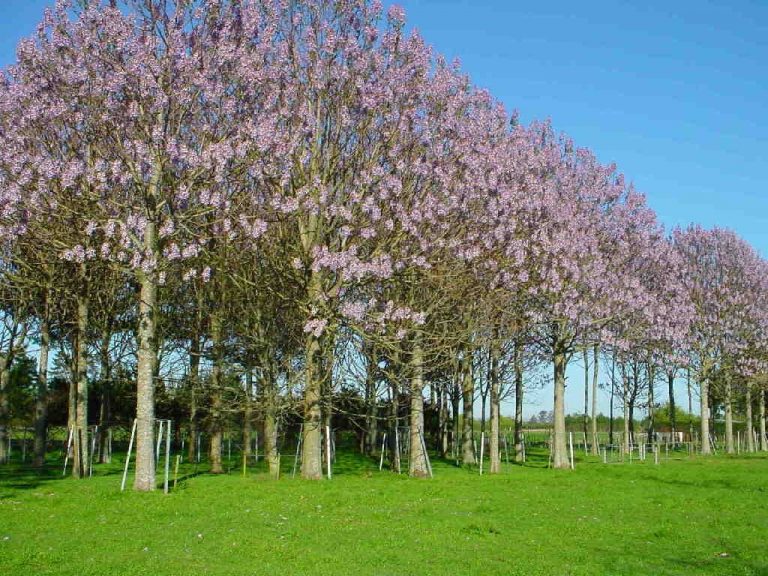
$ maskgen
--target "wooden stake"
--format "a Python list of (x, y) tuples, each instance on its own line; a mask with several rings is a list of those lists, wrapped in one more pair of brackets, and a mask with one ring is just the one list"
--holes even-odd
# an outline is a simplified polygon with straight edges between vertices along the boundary
[(571, 431), (569, 434), (570, 455), (570, 459), (571, 469), (575, 469), (574, 459), (573, 442), (573, 434)]
[(326, 448), (327, 470), (327, 476), (329, 480), (332, 478), (332, 474), (331, 461), (332, 457), (331, 450), (331, 446), (330, 427), (326, 425)]
[(480, 451), (480, 455), (479, 474), (482, 475), (483, 473), (483, 468), (484, 446), (484, 432), (481, 433)]
[(126, 482), (128, 469), (130, 461), (130, 457), (133, 446), (135, 435), (136, 433), (137, 421), (138, 420), (134, 419), (131, 436), (130, 438), (128, 451), (125, 464), (121, 487), (121, 492), (124, 491)]
[(176, 489), (178, 477), (179, 466), (181, 459), (181, 454), (177, 455), (175, 460), (174, 477), (173, 486), (174, 490)]
[(165, 464), (164, 487), (164, 493), (168, 494), (169, 475), (170, 463), (171, 441), (171, 420), (166, 420), (166, 443)]
[(387, 434), (385, 433), (384, 432), (382, 443), (380, 458), (379, 470), (381, 471), (383, 467), (384, 454)]

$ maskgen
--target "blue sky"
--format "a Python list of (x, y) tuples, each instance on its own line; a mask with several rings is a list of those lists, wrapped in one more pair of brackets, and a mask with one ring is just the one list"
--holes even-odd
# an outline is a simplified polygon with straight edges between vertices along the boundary
[[(523, 121), (548, 118), (579, 145), (592, 148), (604, 162), (614, 162), (647, 198), (667, 226), (697, 223), (733, 228), (768, 258), (768, 3), (763, 0), (718, 2), (704, 0), (646, 1), (565, 1), (401, 0), (409, 25), (417, 28), (431, 45), (450, 58), (457, 57), (477, 85), (488, 89), (510, 109), (519, 109)], [(54, 3), (49, 0), (0, 0), (0, 67), (13, 62), (17, 40), (33, 32), (44, 6)], [(580, 370), (568, 372), (576, 385), (567, 387), (568, 411), (575, 410), (581, 404)], [(551, 392), (542, 391), (525, 411), (533, 412), (551, 405)], [(607, 411), (607, 400), (601, 397), (600, 407)]]

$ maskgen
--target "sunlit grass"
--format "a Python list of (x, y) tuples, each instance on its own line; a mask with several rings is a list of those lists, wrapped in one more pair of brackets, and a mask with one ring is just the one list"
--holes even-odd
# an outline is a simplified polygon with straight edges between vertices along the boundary
[(434, 461), (434, 480), (417, 480), (378, 471), (378, 463), (347, 451), (339, 452), (332, 481), (308, 482), (291, 478), (292, 455), (283, 455), (283, 480), (269, 481), (260, 463), (243, 478), (238, 458), (233, 457), (230, 475), (211, 476), (201, 467), (183, 463), (177, 488), (170, 495), (119, 493), (121, 462), (97, 467), (91, 480), (62, 479), (59, 466), (41, 474), (15, 465), (0, 471), (0, 574), (20, 575), (341, 574), (359, 575), (458, 574), (628, 574), (768, 574), (768, 551), (764, 543), (768, 530), (768, 458), (761, 456), (700, 458), (674, 457), (655, 465), (651, 456), (644, 462), (607, 464), (579, 460), (575, 471), (546, 470), (546, 454), (533, 452), (531, 466), (504, 465), (501, 476), (478, 475), (477, 469), (461, 469), (448, 462)]

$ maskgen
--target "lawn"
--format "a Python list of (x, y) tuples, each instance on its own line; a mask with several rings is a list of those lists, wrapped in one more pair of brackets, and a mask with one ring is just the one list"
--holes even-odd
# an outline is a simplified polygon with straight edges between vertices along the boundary
[(459, 469), (447, 462), (434, 462), (434, 479), (417, 481), (377, 470), (377, 464), (346, 452), (339, 455), (333, 481), (310, 482), (290, 478), (292, 459), (283, 463), (286, 474), (281, 481), (271, 481), (256, 467), (244, 478), (239, 470), (217, 477), (183, 464), (179, 485), (170, 495), (120, 493), (120, 463), (97, 467), (91, 480), (62, 479), (60, 467), (41, 475), (16, 464), (0, 470), (0, 575), (245, 575), (278, 574), (379, 575), (443, 574), (560, 575), (768, 574), (768, 458), (761, 456), (672, 458), (655, 465), (652, 460), (608, 464), (579, 460), (575, 471), (556, 471), (543, 468), (541, 457), (525, 468), (506, 464), (500, 476), (479, 476), (476, 470)]

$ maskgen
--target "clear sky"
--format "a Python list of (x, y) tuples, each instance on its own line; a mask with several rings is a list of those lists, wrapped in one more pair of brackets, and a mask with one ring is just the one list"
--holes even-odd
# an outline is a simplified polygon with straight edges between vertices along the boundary
[[(401, 0), (409, 25), (417, 28), (431, 45), (450, 58), (458, 57), (474, 82), (502, 100), (509, 110), (518, 109), (523, 121), (550, 118), (556, 128), (569, 134), (577, 145), (592, 148), (604, 162), (614, 162), (647, 198), (667, 227), (694, 222), (733, 228), (768, 258), (768, 2), (761, 0), (590, 1), (446, 0)], [(0, 67), (13, 62), (17, 40), (33, 32), (42, 10), (51, 0), (0, 0)], [(582, 402), (580, 386), (573, 384), (567, 391), (568, 411), (575, 411)], [(527, 413), (551, 407), (551, 392), (537, 392), (536, 403), (526, 407)], [(580, 371), (569, 371), (569, 380), (580, 383)], [(601, 398), (601, 409), (607, 410), (607, 399)]]

